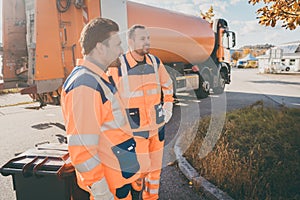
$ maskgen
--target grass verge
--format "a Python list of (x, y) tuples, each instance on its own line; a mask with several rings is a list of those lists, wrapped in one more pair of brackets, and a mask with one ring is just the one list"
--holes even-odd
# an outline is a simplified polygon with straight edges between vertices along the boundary
[(300, 109), (294, 109), (285, 107), (278, 109), (265, 107), (261, 101), (248, 107), (227, 113), (227, 114), (222, 134), (214, 148), (206, 157), (200, 159), (198, 155), (203, 140), (206, 134), (210, 121), (209, 117), (205, 118), (200, 121), (198, 130), (195, 139), (184, 155), (187, 159), (201, 175), (227, 193), (235, 199), (300, 199)]

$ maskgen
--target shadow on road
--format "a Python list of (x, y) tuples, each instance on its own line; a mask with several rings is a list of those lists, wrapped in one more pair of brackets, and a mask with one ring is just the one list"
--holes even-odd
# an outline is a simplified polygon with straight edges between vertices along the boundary
[(31, 127), (36, 129), (41, 130), (47, 129), (52, 127), (55, 126), (65, 131), (65, 126), (63, 124), (59, 123), (54, 123), (50, 122), (52, 123), (42, 123), (35, 125), (31, 126)]
[(261, 83), (276, 84), (281, 84), (296, 85), (300, 85), (300, 83), (298, 82), (281, 81), (275, 80), (264, 80), (262, 81), (251, 81), (249, 82), (256, 83)]

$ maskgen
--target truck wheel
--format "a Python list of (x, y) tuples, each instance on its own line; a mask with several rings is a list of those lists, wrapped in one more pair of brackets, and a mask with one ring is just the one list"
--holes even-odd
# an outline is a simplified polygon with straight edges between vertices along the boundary
[(59, 96), (57, 97), (53, 97), (53, 105), (60, 105), (60, 97)]
[(200, 74), (199, 75), (199, 88), (195, 90), (194, 91), (196, 95), (197, 99), (201, 99), (206, 98), (208, 97), (210, 88), (209, 79), (210, 79), (208, 74), (206, 73), (205, 72), (202, 76), (202, 78)]
[(218, 86), (213, 89), (215, 95), (216, 94), (222, 94), (224, 92), (225, 86), (225, 73), (226, 72), (222, 71), (221, 70), (218, 82)]

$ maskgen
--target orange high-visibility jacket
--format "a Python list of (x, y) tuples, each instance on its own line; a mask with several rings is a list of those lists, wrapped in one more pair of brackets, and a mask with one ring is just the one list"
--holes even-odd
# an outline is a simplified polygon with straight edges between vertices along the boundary
[[(125, 133), (127, 121), (125, 111), (121, 108), (120, 100), (113, 81), (99, 67), (86, 60), (78, 60), (77, 65), (72, 72), (63, 85), (62, 98), (62, 107), (68, 138), (68, 145), (71, 161), (76, 170), (78, 182), (82, 188), (86, 188), (106, 176), (110, 177), (114, 176), (115, 180), (107, 179), (108, 185), (113, 184), (113, 187), (117, 188), (131, 182), (136, 179), (138, 171), (140, 167), (136, 157), (135, 150), (136, 144), (131, 134)], [(124, 130), (120, 129), (125, 126)], [(111, 173), (106, 175), (106, 172)]]
[(164, 118), (161, 101), (161, 94), (163, 94), (163, 102), (173, 102), (173, 85), (172, 80), (159, 58), (150, 54), (145, 55), (146, 63), (144, 64), (138, 64), (129, 52), (128, 53), (119, 57), (121, 65), (117, 68), (109, 68), (109, 72), (113, 77), (113, 78), (116, 83), (122, 101), (126, 110), (130, 125), (135, 136), (141, 136), (147, 138), (149, 137), (149, 130), (157, 130), (164, 125)]

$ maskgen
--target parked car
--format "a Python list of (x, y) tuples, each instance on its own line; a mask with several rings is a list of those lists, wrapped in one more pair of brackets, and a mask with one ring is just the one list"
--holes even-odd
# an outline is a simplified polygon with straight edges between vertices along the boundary
[(237, 66), (239, 68), (244, 68), (247, 63), (246, 61), (238, 61)]
[(287, 72), (291, 71), (295, 71), (295, 66), (291, 65), (286, 65), (283, 63), (279, 66), (279, 70), (282, 71), (286, 71)]

